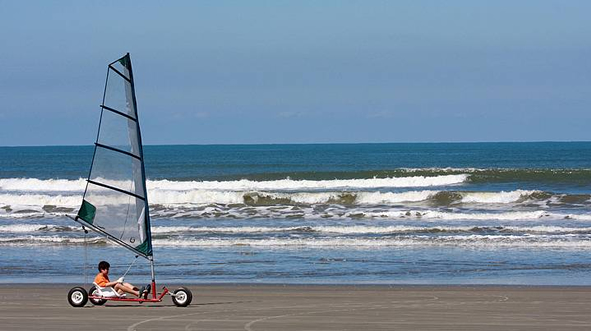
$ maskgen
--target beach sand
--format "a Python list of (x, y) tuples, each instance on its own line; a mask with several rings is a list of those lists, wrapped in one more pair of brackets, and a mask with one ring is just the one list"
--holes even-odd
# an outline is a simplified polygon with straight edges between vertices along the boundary
[(447, 286), (384, 286), (248, 285), (189, 285), (194, 294), (193, 302), (188, 308), (177, 308), (168, 296), (159, 304), (108, 303), (104, 306), (93, 306), (89, 303), (85, 308), (72, 308), (66, 298), (71, 285), (14, 285), (2, 284), (0, 288), (0, 330), (257, 330), (591, 330), (591, 287)]

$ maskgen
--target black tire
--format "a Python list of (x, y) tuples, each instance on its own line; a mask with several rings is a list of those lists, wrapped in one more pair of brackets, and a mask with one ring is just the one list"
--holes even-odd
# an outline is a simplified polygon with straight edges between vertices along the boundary
[[(103, 305), (105, 304), (107, 300), (105, 299), (97, 299), (89, 298), (88, 300), (94, 305)], [(88, 292), (89, 296), (94, 296), (98, 295), (96, 286), (92, 286), (89, 290)]]
[(172, 298), (173, 303), (178, 307), (186, 307), (191, 303), (192, 299), (192, 293), (188, 288), (184, 287), (180, 287), (174, 291), (174, 295)]
[(85, 289), (81, 287), (74, 287), (69, 291), (68, 296), (68, 302), (74, 307), (83, 307), (88, 301), (88, 295)]

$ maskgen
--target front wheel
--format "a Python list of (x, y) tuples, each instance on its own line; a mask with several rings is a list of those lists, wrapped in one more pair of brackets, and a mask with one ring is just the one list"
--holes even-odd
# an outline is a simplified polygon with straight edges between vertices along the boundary
[[(105, 304), (107, 300), (103, 299), (97, 299), (89, 298), (89, 301), (94, 305), (101, 305)], [(98, 295), (98, 291), (96, 287), (97, 286), (92, 286), (89, 290), (88, 292), (89, 296), (96, 296)]]
[(190, 290), (188, 288), (184, 287), (180, 287), (174, 291), (174, 294), (172, 298), (173, 303), (178, 307), (186, 307), (191, 303), (192, 299), (192, 294)]
[(88, 299), (88, 295), (85, 289), (81, 287), (74, 287), (69, 291), (68, 296), (68, 302), (74, 307), (82, 307), (87, 303)]

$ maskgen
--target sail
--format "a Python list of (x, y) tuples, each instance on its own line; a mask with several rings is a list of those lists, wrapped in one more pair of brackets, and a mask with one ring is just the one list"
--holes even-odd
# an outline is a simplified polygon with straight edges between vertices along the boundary
[(152, 247), (143, 154), (130, 56), (128, 54), (109, 65), (104, 93), (98, 132), (93, 159), (82, 204), (76, 219), (83, 224), (148, 259), (152, 256)]

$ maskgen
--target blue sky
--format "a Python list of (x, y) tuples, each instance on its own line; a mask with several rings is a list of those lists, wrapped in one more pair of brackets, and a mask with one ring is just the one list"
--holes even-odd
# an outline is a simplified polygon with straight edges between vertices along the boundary
[(144, 144), (290, 143), (590, 140), (591, 102), (591, 2), (587, 1), (174, 1), (0, 1), (0, 145), (85, 145), (94, 143), (107, 63), (130, 51), (132, 57)]

